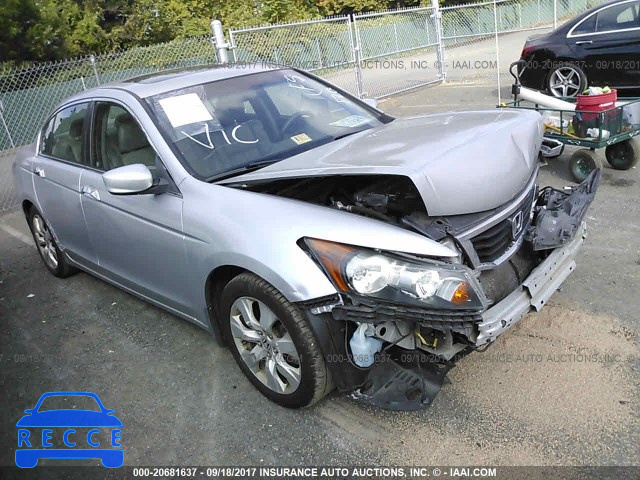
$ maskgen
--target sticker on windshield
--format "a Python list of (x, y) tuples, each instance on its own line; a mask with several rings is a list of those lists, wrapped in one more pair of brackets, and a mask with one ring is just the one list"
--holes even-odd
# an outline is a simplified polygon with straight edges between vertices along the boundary
[(310, 142), (312, 140), (306, 133), (302, 133), (297, 135), (290, 137), (292, 141), (298, 145), (302, 145), (302, 144)]
[(172, 126), (175, 128), (185, 125), (213, 120), (212, 116), (196, 92), (187, 94), (168, 97), (158, 100)]
[(352, 128), (368, 124), (369, 120), (365, 117), (358, 115), (351, 115), (332, 123), (329, 125), (340, 127), (348, 127)]

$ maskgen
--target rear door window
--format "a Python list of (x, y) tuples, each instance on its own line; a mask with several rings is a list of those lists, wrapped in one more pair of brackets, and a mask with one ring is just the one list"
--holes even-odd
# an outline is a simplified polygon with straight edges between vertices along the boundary
[(84, 132), (88, 109), (88, 102), (67, 107), (56, 113), (47, 123), (43, 129), (42, 134), (40, 148), (40, 153), (57, 159), (79, 164), (85, 164), (84, 139)]
[(623, 30), (640, 27), (638, 16), (638, 11), (640, 2), (631, 2), (612, 6), (601, 11), (597, 14), (596, 31), (601, 32)]

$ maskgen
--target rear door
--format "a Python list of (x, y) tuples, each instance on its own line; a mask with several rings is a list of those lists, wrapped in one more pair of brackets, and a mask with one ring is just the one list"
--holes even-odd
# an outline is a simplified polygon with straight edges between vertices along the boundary
[(76, 260), (82, 263), (95, 263), (96, 257), (89, 239), (80, 202), (80, 178), (82, 170), (86, 163), (86, 134), (88, 127), (89, 103), (78, 103), (61, 109), (49, 119), (41, 133), (38, 152), (33, 161), (33, 182), (39, 208), (54, 233), (60, 247)]
[(106, 189), (102, 176), (104, 172), (122, 166), (141, 163), (157, 174), (156, 168), (163, 169), (162, 161), (156, 159), (156, 154), (135, 116), (121, 103), (104, 101), (95, 103), (90, 140), (90, 167), (83, 172), (81, 179), (81, 200), (90, 237), (98, 256), (99, 272), (117, 283), (173, 310), (189, 315), (187, 283), (181, 276), (185, 270), (186, 256), (183, 242), (182, 223), (182, 198), (177, 189), (161, 194), (113, 195)]
[(584, 61), (584, 69), (590, 85), (611, 85), (622, 89), (640, 87), (640, 0), (627, 0), (603, 8), (595, 12), (578, 24), (569, 32), (567, 40), (577, 57)]

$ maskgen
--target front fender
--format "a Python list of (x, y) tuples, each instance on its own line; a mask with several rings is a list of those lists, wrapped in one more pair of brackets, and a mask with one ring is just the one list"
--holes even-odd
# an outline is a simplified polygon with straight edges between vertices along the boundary
[[(205, 263), (210, 266), (204, 270), (209, 272), (202, 281), (203, 285), (209, 273), (220, 267), (227, 266), (237, 267), (252, 272), (267, 281), (283, 294), (290, 302), (294, 303), (335, 294), (338, 293), (336, 289), (317, 265), (303, 250), (296, 245), (297, 250), (292, 248), (290, 254), (284, 261), (271, 262), (268, 264), (242, 253), (230, 251), (217, 252), (209, 257)], [(276, 271), (275, 267), (276, 262), (279, 267)]]

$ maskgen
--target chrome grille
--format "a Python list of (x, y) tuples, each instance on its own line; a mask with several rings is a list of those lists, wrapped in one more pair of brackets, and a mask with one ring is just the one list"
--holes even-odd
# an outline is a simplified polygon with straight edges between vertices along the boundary
[(471, 239), (472, 244), (480, 261), (484, 263), (492, 262), (499, 258), (510, 245), (513, 241), (511, 223), (510, 218), (502, 221)]
[(509, 257), (508, 253), (514, 253), (518, 249), (514, 247), (518, 244), (528, 225), (530, 220), (530, 215), (535, 198), (536, 189), (534, 186), (514, 211), (506, 218), (477, 234), (470, 239), (471, 244), (481, 264), (498, 264), (505, 260)]

